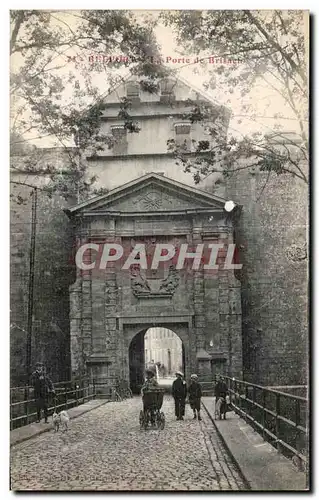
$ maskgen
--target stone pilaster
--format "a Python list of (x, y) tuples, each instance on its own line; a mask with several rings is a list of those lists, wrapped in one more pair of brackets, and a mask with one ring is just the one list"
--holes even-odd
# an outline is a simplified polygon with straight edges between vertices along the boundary
[[(218, 272), (219, 294), (219, 307), (220, 329), (220, 346), (222, 350), (228, 354), (227, 369), (228, 376), (242, 377), (242, 335), (241, 312), (241, 302), (240, 283), (235, 277), (233, 269), (224, 269), (224, 264), (227, 248), (219, 253), (219, 263), (221, 267)], [(228, 239), (224, 238), (226, 245), (232, 242), (232, 237), (229, 232)]]
[[(204, 299), (204, 272), (202, 266), (200, 265), (198, 270), (194, 269), (190, 270), (193, 276), (193, 297), (195, 318), (194, 319), (195, 323), (196, 341), (196, 349), (205, 348), (205, 322)], [(195, 219), (193, 222), (193, 229), (192, 242), (193, 252), (196, 252), (197, 245), (202, 244), (202, 240), (201, 235), (199, 231), (201, 230), (200, 222)], [(193, 262), (189, 265), (193, 266)]]
[[(111, 379), (121, 378), (121, 362), (119, 362), (122, 358), (121, 345), (120, 347), (117, 315), (117, 306), (119, 298), (118, 294), (117, 277), (117, 273), (115, 265), (112, 262), (111, 265), (107, 267), (105, 275), (104, 313), (105, 350), (107, 358), (111, 362), (108, 372)], [(115, 243), (121, 243), (121, 240), (113, 237)], [(110, 241), (109, 236), (107, 241)]]
[(69, 289), (70, 295), (70, 340), (71, 362), (71, 370), (72, 374), (79, 374), (83, 373), (84, 367), (83, 363), (82, 342), (81, 328), (82, 318), (82, 303), (81, 305), (82, 293), (81, 280), (77, 279), (75, 283), (71, 285)]

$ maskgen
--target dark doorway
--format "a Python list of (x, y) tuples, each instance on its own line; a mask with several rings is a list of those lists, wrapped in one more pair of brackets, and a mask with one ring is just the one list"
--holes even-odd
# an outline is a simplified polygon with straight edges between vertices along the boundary
[(144, 340), (145, 330), (143, 330), (133, 338), (130, 344), (129, 349), (129, 358), (130, 380), (130, 388), (134, 394), (140, 394), (141, 388), (144, 382), (145, 361), (144, 352)]
[(182, 345), (182, 365), (183, 369), (182, 370), (184, 374), (185, 377), (185, 365), (186, 367), (185, 358), (185, 348), (183, 343)]

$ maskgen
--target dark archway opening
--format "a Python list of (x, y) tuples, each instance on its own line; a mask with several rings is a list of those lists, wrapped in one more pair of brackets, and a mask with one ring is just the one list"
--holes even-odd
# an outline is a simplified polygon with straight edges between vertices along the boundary
[(139, 394), (144, 381), (145, 364), (144, 345), (145, 345), (144, 338), (146, 331), (147, 330), (143, 330), (134, 337), (131, 342), (129, 348), (129, 363), (130, 385), (133, 394)]
[(183, 343), (182, 344), (182, 370), (185, 375), (185, 368), (186, 364), (185, 357), (185, 347)]
[(160, 386), (167, 387), (171, 386), (174, 375), (177, 370), (185, 372), (185, 348), (181, 339), (174, 331), (167, 328), (159, 327), (153, 327), (138, 333), (132, 340), (129, 347), (129, 360), (130, 388), (134, 394), (140, 394), (141, 388), (144, 382), (146, 368), (150, 366), (155, 368), (158, 382)]

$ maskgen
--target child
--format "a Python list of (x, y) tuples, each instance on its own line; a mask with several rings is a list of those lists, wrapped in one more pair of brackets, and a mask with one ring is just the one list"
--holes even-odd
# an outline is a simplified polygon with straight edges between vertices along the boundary
[(152, 408), (147, 405), (145, 398), (145, 393), (149, 391), (151, 391), (155, 389), (158, 389), (159, 385), (156, 379), (154, 371), (150, 369), (146, 369), (146, 379), (141, 391), (143, 403), (143, 410), (145, 415), (149, 412), (150, 412), (150, 416), (151, 424), (155, 426), (154, 410), (153, 412)]
[(222, 376), (219, 376), (218, 379), (217, 383), (215, 387), (215, 418), (219, 418), (220, 420), (223, 416), (223, 418), (226, 419), (226, 415), (227, 407), (226, 401), (228, 393), (228, 388)]
[(146, 391), (158, 388), (158, 383), (156, 379), (154, 371), (150, 369), (147, 369), (146, 372), (146, 379), (143, 386), (141, 392), (143, 397), (145, 391)]
[(174, 381), (172, 385), (172, 395), (174, 399), (175, 405), (175, 413), (177, 420), (183, 420), (185, 412), (185, 402), (187, 394), (187, 388), (186, 383), (183, 379), (183, 373), (177, 371), (175, 375), (178, 377)]
[(198, 420), (202, 420), (200, 414), (201, 397), (202, 395), (201, 386), (198, 381), (198, 377), (196, 374), (192, 374), (191, 377), (191, 381), (188, 392), (189, 394), (189, 402), (194, 414), (194, 419), (198, 418)]

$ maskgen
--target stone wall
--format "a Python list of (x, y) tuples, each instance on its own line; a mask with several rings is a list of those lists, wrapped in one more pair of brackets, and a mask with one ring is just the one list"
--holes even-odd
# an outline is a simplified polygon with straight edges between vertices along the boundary
[[(71, 287), (71, 323), (72, 367), (74, 374), (90, 374), (110, 380), (129, 377), (129, 346), (136, 335), (152, 326), (170, 327), (182, 339), (185, 350), (185, 365), (187, 377), (194, 370), (200, 373), (203, 362), (211, 375), (210, 358), (224, 366), (224, 373), (238, 377), (242, 377), (242, 354), (240, 284), (232, 270), (215, 270), (206, 272), (202, 269), (192, 270), (192, 261), (177, 272), (177, 280), (168, 296), (161, 292), (159, 287), (168, 278), (170, 271), (169, 265), (154, 272), (150, 269), (140, 271), (135, 278), (129, 270), (122, 269), (123, 261), (118, 261), (104, 271), (97, 269), (86, 271), (77, 270), (77, 280)], [(204, 242), (225, 245), (233, 242), (232, 225), (231, 219), (226, 220), (222, 202), (212, 221), (207, 215), (186, 215), (186, 209), (196, 205), (196, 197), (187, 199), (181, 185), (174, 200), (168, 204), (167, 215), (162, 213), (152, 217), (144, 211), (141, 196), (141, 187), (132, 186), (132, 193), (125, 191), (125, 197), (108, 205), (106, 200), (105, 210), (111, 210), (107, 216), (103, 212), (103, 202), (97, 206), (79, 207), (73, 216), (79, 218), (75, 228), (79, 245), (89, 240), (95, 243), (113, 242), (123, 245), (125, 260), (136, 243), (143, 243), (151, 257), (157, 243), (171, 244), (177, 249), (186, 242), (189, 246), (188, 251), (195, 251), (196, 246)], [(150, 293), (142, 294), (136, 283), (144, 284), (146, 279)], [(184, 203), (185, 215), (174, 215), (174, 211)], [(145, 181), (148, 191), (154, 193), (157, 184), (149, 186), (151, 180)], [(163, 178), (162, 186), (164, 199), (168, 198)], [(220, 252), (218, 263), (222, 263), (226, 253)], [(137, 213), (132, 219), (128, 214), (141, 209), (141, 215)], [(91, 215), (86, 218), (86, 209)], [(112, 216), (112, 211), (121, 214)], [(214, 344), (209, 343), (213, 336)], [(90, 263), (90, 254), (87, 258)]]
[[(71, 258), (72, 254), (72, 234), (69, 221), (62, 209), (64, 205), (63, 200), (56, 198), (50, 199), (41, 189), (45, 179), (37, 176), (35, 184), (39, 186), (37, 198), (37, 215), (35, 247), (33, 326), (32, 337), (32, 370), (36, 361), (41, 361), (45, 363), (48, 371), (54, 380), (67, 380), (70, 375), (69, 317), (69, 286), (74, 278), (74, 272)], [(30, 251), (31, 233), (31, 188), (17, 184), (12, 184), (12, 194), (10, 219), (11, 247), (11, 256), (10, 269), (11, 273), (10, 292), (11, 326), (10, 331), (11, 381), (12, 385), (20, 385), (26, 382), (26, 357)], [(26, 182), (33, 183), (32, 176), (12, 175), (15, 182)], [(19, 201), (18, 195), (23, 201), (22, 205)]]
[[(307, 187), (300, 181), (289, 176), (279, 176), (270, 179), (260, 196), (266, 179), (260, 175), (251, 175), (242, 170), (225, 184), (215, 186), (212, 175), (202, 184), (206, 190), (234, 200), (243, 206), (236, 239), (241, 249), (240, 259), (244, 266), (241, 277), (241, 287), (243, 316), (244, 376), (258, 383), (271, 384), (300, 384), (306, 382), (308, 366), (307, 269), (308, 262), (304, 249), (307, 231)], [(42, 222), (38, 227), (36, 296), (41, 298), (43, 305), (36, 301), (33, 346), (33, 361), (42, 357), (46, 360), (61, 357), (53, 355), (57, 342), (68, 360), (68, 338), (69, 333), (67, 288), (74, 280), (73, 270), (68, 268), (72, 236), (70, 223), (62, 211), (63, 203), (39, 194), (39, 216)], [(30, 189), (20, 187), (16, 188), (27, 201), (24, 206), (11, 202), (11, 352), (12, 367), (11, 377), (15, 384), (21, 383), (24, 378), (25, 345), (27, 320), (28, 274), (31, 208)], [(207, 318), (204, 334), (206, 347), (210, 341), (229, 348), (228, 331), (238, 328), (238, 315), (226, 311), (223, 317), (218, 315), (216, 307), (209, 307), (215, 300), (227, 302), (228, 298), (213, 279), (205, 283), (205, 307)], [(98, 186), (115, 187), (124, 176), (118, 169), (118, 160), (104, 163), (102, 179), (98, 179)], [(164, 171), (164, 164), (169, 177), (193, 184), (191, 176), (178, 174), (180, 167), (162, 157), (157, 170)], [(126, 167), (132, 177), (146, 172), (148, 167), (147, 160), (126, 159)], [(46, 175), (13, 173), (13, 178), (41, 186), (48, 181)], [(51, 159), (61, 166), (66, 165), (63, 152), (50, 150), (40, 155), (44, 166)], [(58, 367), (52, 359), (50, 363), (52, 376), (59, 372), (58, 378), (64, 378), (70, 366), (66, 359)], [(85, 349), (89, 349), (91, 342), (89, 333), (91, 319), (86, 319), (82, 325)], [(47, 266), (48, 258), (52, 263), (52, 252), (57, 255), (56, 262), (62, 262), (58, 270)], [(78, 317), (71, 317), (71, 329), (78, 327)], [(51, 322), (58, 315), (63, 320), (52, 328)], [(235, 356), (240, 356), (242, 346), (238, 345), (233, 350)], [(57, 291), (55, 284), (62, 280), (62, 291)], [(116, 177), (108, 176), (109, 169), (117, 173)], [(95, 166), (92, 162), (89, 173), (95, 173)], [(201, 330), (200, 320), (194, 327)], [(240, 293), (237, 284), (233, 293)], [(51, 340), (42, 342), (42, 337)]]
[[(307, 283), (307, 259), (305, 245), (307, 230), (307, 186), (292, 176), (272, 176), (265, 185), (265, 175), (251, 175), (244, 169), (224, 183), (216, 183), (219, 174), (209, 176), (197, 186), (227, 199), (232, 199), (243, 206), (235, 239), (240, 248), (240, 260), (243, 264), (243, 271), (235, 275), (224, 272), (203, 282), (200, 272), (194, 278), (194, 320), (190, 328), (189, 353), (204, 348), (223, 366), (223, 351), (228, 352), (233, 369), (240, 375), (242, 352), (244, 352), (244, 377), (259, 383), (273, 385), (301, 384), (307, 381), (308, 352)], [(99, 349), (106, 349), (113, 360), (122, 355), (126, 340), (120, 325), (113, 313), (117, 301), (121, 301), (123, 309), (139, 314), (141, 306), (134, 302), (129, 285), (118, 281), (111, 272), (104, 280), (91, 284), (89, 275), (77, 279), (69, 259), (72, 254), (72, 227), (62, 211), (64, 202), (39, 194), (39, 222), (37, 232), (33, 359), (43, 358), (49, 364), (53, 377), (64, 378), (69, 369), (69, 327), (70, 323), (72, 349), (79, 357), (72, 362), (85, 372), (85, 358), (92, 354), (92, 334), (97, 356)], [(166, 154), (166, 141), (173, 137), (175, 120), (179, 120), (185, 110), (181, 104), (176, 105), (160, 102), (160, 96), (141, 93), (141, 103), (136, 103), (133, 114), (140, 116), (141, 134), (129, 134), (128, 155), (116, 157), (111, 150), (105, 150), (102, 157), (87, 161), (89, 176), (98, 175), (97, 187), (112, 189), (150, 172), (164, 173), (168, 177), (193, 186), (193, 176), (184, 172), (172, 156)], [(30, 204), (29, 189), (19, 187), (27, 201), (25, 205), (11, 204), (12, 239), (11, 244), (11, 347), (12, 381), (21, 383), (24, 376), (25, 345), (28, 292), (28, 271), (30, 235)], [(34, 151), (27, 163), (23, 157), (14, 157), (14, 167), (43, 169), (53, 165), (62, 169), (67, 168), (68, 160), (67, 153), (60, 148)], [(118, 100), (125, 95), (125, 88), (119, 88), (115, 103), (113, 94), (107, 97), (104, 128), (108, 134), (110, 125), (117, 123)], [(31, 184), (41, 186), (49, 181), (48, 176), (38, 173), (19, 174), (15, 169), (12, 175), (15, 180), (26, 180)], [(184, 84), (177, 84), (175, 100), (198, 99), (197, 93)], [(189, 303), (184, 302), (191, 292), (180, 284), (184, 308), (189, 310)], [(194, 139), (202, 138), (203, 129), (195, 126), (192, 131)], [(68, 286), (72, 283), (70, 298), (73, 311), (69, 319)], [(116, 376), (110, 364), (102, 372), (108, 376)], [(241, 322), (239, 299), (241, 293), (243, 344), (240, 336)], [(105, 340), (104, 317), (112, 337)], [(161, 312), (162, 304), (157, 304), (154, 310), (155, 317)], [(94, 296), (103, 297), (104, 303), (93, 300)], [(230, 116), (225, 113), (225, 128)], [(194, 231), (194, 243), (200, 236)], [(176, 313), (171, 303), (167, 308)], [(85, 311), (81, 317), (79, 310)]]
[(240, 260), (243, 264), (243, 270), (241, 274), (244, 354), (244, 377), (256, 383), (270, 385), (297, 385), (307, 383), (308, 377), (309, 348), (308, 333), (308, 277), (307, 273), (308, 261), (307, 256), (308, 192), (307, 185), (300, 180), (289, 175), (271, 176), (266, 184), (266, 174), (251, 175), (245, 171), (235, 174), (227, 183), (226, 190), (228, 197), (243, 205), (236, 238), (240, 251)]

